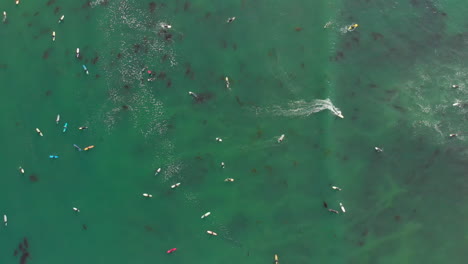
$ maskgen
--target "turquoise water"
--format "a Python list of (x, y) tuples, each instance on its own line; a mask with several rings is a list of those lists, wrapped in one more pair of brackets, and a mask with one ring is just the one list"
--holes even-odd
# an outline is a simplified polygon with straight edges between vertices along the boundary
[[(464, 100), (467, 94), (465, 67), (467, 35), (463, 1), (191, 1), (156, 2), (131, 0), (62, 2), (53, 0), (46, 2), (1, 3), (0, 9), (7, 11), (7, 23), (0, 24), (0, 79), (3, 88), (0, 137), (4, 139), (1, 162), (0, 214), (8, 214), (8, 227), (0, 227), (0, 263), (19, 263), (23, 253), (17, 248), (26, 236), (29, 245), (27, 263), (131, 263), (152, 261), (170, 263), (272, 263), (274, 254), (279, 254), (280, 263), (447, 263), (463, 263), (467, 256), (466, 207), (466, 133)], [(157, 72), (158, 79), (149, 83), (143, 67)], [(322, 205), (338, 210), (341, 201), (347, 213), (331, 214)], [(96, 147), (86, 152), (77, 152), (72, 145)], [(172, 29), (161, 33), (162, 22), (172, 24)], [(343, 30), (352, 23), (360, 24), (354, 32)], [(201, 100), (193, 100), (187, 92), (196, 92)], [(385, 148), (383, 153), (374, 153), (373, 146)], [(206, 229), (219, 233), (215, 238), (206, 234)], [(225, 87), (224, 76), (230, 78), (230, 90)], [(75, 59), (75, 49), (80, 47), (81, 59)], [(87, 64), (90, 74), (84, 74), (81, 64)], [(16, 170), (20, 165), (27, 171), (23, 176)], [(329, 185), (338, 185), (343, 191), (333, 191)], [(141, 193), (151, 193), (153, 198), (145, 200)], [(199, 217), (207, 211), (213, 213), (204, 220)], [(179, 249), (169, 256), (165, 251), (175, 247)], [(34, 128), (40, 128), (45, 137), (36, 135)], [(182, 185), (175, 190), (169, 187), (178, 181)], [(68, 132), (62, 133), (63, 123), (68, 122)], [(236, 16), (234, 23), (225, 23), (228, 17)], [(56, 114), (62, 115), (59, 126), (55, 122)], [(449, 133), (460, 133), (457, 138), (449, 139)], [(51, 32), (56, 30), (56, 41), (52, 43)], [(61, 156), (55, 161), (47, 157), (52, 154)], [(224, 183), (224, 178), (234, 178), (236, 182)], [(279, 135), (285, 134), (285, 140), (278, 144)], [(336, 117), (338, 107), (345, 119)], [(81, 125), (90, 127), (85, 131), (77, 130)], [(78, 207), (81, 213), (75, 214), (71, 208)], [(64, 23), (56, 23), (63, 13)]]

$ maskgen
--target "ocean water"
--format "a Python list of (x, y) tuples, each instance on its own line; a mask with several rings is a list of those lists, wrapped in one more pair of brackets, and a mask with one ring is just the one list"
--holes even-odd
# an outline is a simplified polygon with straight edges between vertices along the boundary
[[(463, 1), (386, 1), (382, 0), (280, 1), (139, 1), (135, 0), (79, 1), (47, 1), (0, 2), (0, 11), (7, 11), (7, 19), (0, 26), (1, 135), (4, 150), (0, 163), (0, 215), (8, 214), (8, 226), (0, 226), (0, 263), (210, 263), (272, 263), (276, 253), (281, 263), (466, 263), (468, 243), (466, 198), (467, 180), (466, 107), (468, 91), (465, 69), (468, 37), (464, 15), (467, 8)], [(341, 201), (347, 213), (331, 214), (323, 206), (339, 210)], [(148, 83), (145, 68), (156, 72), (156, 80)], [(96, 146), (89, 151), (77, 151), (73, 146)], [(345, 30), (352, 22), (360, 25), (354, 32)], [(161, 23), (171, 24), (173, 28), (162, 32)], [(384, 148), (384, 153), (374, 153), (374, 146)], [(206, 234), (207, 229), (219, 233), (216, 237)], [(178, 181), (182, 185), (174, 190), (169, 187)], [(43, 137), (36, 135), (35, 127), (42, 129)], [(75, 49), (80, 47), (81, 57), (75, 58)], [(331, 190), (331, 184), (341, 187), (342, 191)], [(281, 144), (276, 141), (283, 133), (286, 137)], [(208, 211), (212, 214), (203, 220), (199, 217)], [(58, 113), (62, 117), (59, 125), (54, 122)], [(61, 156), (55, 161), (47, 157), (52, 154)], [(83, 63), (90, 70), (87, 76), (82, 69)], [(450, 133), (459, 133), (458, 138), (448, 138)], [(189, 90), (197, 94), (199, 99), (191, 98)], [(62, 132), (64, 123), (68, 122), (68, 132)], [(18, 172), (19, 165), (25, 169), (24, 176)], [(227, 75), (231, 85), (227, 88), (224, 79)], [(224, 182), (225, 178), (235, 178), (235, 182)], [(154, 195), (146, 200), (141, 193)], [(169, 248), (179, 249), (166, 255)], [(63, 13), (65, 21), (57, 23)], [(51, 32), (57, 32), (53, 43)], [(79, 126), (90, 127), (80, 132)], [(235, 22), (226, 23), (234, 15)]]

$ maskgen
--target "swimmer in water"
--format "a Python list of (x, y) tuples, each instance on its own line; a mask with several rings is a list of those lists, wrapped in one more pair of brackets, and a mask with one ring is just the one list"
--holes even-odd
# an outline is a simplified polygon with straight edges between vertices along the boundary
[(55, 31), (53, 31), (52, 34), (52, 40), (55, 41), (56, 37)]
[(79, 58), (80, 54), (80, 50), (78, 47), (76, 50), (76, 58)]
[(360, 25), (356, 24), (354, 24), (350, 25), (347, 29), (349, 30), (347, 31), (353, 31)]
[(375, 147), (374, 148), (377, 153), (380, 153), (384, 151), (383, 148)]
[(148, 78), (147, 81), (150, 82), (157, 80), (156, 79), (156, 77), (151, 77), (153, 78)]
[(452, 138), (456, 137), (459, 135), (457, 134), (450, 134), (449, 137)]
[(223, 181), (228, 182), (233, 182), (236, 181), (232, 178), (227, 178)]
[(201, 216), (201, 220), (202, 219), (210, 215), (211, 213), (212, 212), (209, 212), (205, 213), (205, 214)]
[(59, 18), (58, 23), (60, 23), (64, 21), (64, 15), (63, 15)]
[(226, 88), (229, 89), (230, 89), (230, 85), (229, 78), (226, 76), (225, 78)]
[(43, 135), (40, 129), (38, 128), (36, 128), (36, 132), (42, 137)]
[(188, 92), (190, 96), (191, 95), (193, 98), (198, 99), (198, 95), (190, 91)]
[(75, 211), (77, 213), (81, 212), (80, 211), (78, 208), (74, 207), (72, 208), (74, 212)]
[(150, 198), (152, 198), (152, 195), (147, 193), (145, 193), (141, 194), (145, 197)]
[(181, 183), (177, 183), (171, 186), (172, 189), (179, 187), (181, 184)]
[(285, 135), (283, 133), (278, 139), (278, 141), (277, 139), (278, 143), (281, 143), (284, 139)]
[(328, 22), (324, 25), (324, 28), (327, 28), (331, 26), (332, 24), (332, 22), (330, 21)]
[(20, 173), (24, 174), (26, 172), (24, 170), (20, 165), (19, 169)]
[(213, 236), (217, 236), (217, 233), (216, 233), (212, 231), (209, 231), (208, 229), (207, 233)]
[(85, 126), (84, 126), (80, 127), (79, 126), (79, 130), (85, 130), (89, 128)]
[(230, 17), (229, 19), (228, 17), (227, 23), (229, 23), (233, 22), (236, 18), (237, 17)]
[(336, 214), (338, 214), (340, 213), (336, 210), (332, 209), (328, 209), (329, 212), (332, 212)]
[(331, 186), (332, 189), (336, 190), (341, 191), (342, 189), (336, 186)]
[(161, 168), (158, 168), (155, 173), (155, 176), (159, 174), (161, 172)]
[(222, 142), (222, 139), (218, 137), (217, 137), (214, 139), (218, 142)]
[(344, 207), (341, 202), (339, 204), (341, 209), (344, 214), (346, 211)]

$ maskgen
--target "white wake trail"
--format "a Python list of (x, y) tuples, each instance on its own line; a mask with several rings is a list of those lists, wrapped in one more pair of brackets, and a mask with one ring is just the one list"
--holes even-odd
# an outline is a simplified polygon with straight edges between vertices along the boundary
[(345, 118), (344, 117), (340, 109), (333, 105), (333, 104), (329, 98), (324, 100), (318, 99), (308, 102), (303, 100), (293, 101), (288, 103), (287, 107), (277, 106), (273, 107), (270, 111), (266, 111), (272, 113), (276, 115), (285, 116), (308, 116), (321, 111), (325, 110), (329, 110), (335, 115), (341, 118)]

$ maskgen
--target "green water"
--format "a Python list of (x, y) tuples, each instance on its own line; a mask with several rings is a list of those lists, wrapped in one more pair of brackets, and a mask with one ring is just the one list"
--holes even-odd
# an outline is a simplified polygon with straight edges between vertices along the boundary
[[(465, 15), (466, 3), (459, 1), (298, 1), (176, 1), (156, 2), (152, 13), (150, 1), (114, 0), (93, 2), (52, 0), (48, 2), (23, 1), (16, 7), (13, 0), (0, 5), (8, 14), (6, 23), (0, 25), (0, 67), (3, 153), (1, 161), (0, 215), (8, 214), (8, 227), (0, 227), (0, 263), (19, 263), (22, 253), (13, 254), (25, 236), (29, 243), (27, 263), (140, 263), (152, 261), (167, 263), (272, 263), (276, 253), (282, 263), (465, 263), (468, 256), (465, 249), (468, 241), (466, 198), (466, 126), (467, 110), (462, 106), (468, 92), (464, 69), (468, 53)], [(327, 97), (346, 117), (341, 119), (322, 107)], [(335, 216), (322, 207), (324, 202), (337, 211), (341, 201), (348, 211)], [(145, 66), (159, 74), (155, 82), (146, 82)], [(341, 30), (353, 22), (360, 25), (353, 33)], [(165, 34), (160, 32), (161, 21), (174, 26)], [(95, 146), (91, 151), (77, 151), (72, 145)], [(192, 90), (202, 99), (197, 102), (187, 94)], [(374, 153), (373, 146), (384, 147), (384, 153)], [(281, 133), (287, 137), (280, 145), (276, 142)], [(206, 229), (219, 233), (217, 237), (206, 235)], [(34, 128), (41, 128), (44, 138), (35, 134)], [(460, 133), (457, 139), (448, 139), (449, 133)], [(153, 199), (142, 198), (141, 193), (152, 193)], [(75, 58), (75, 49), (80, 47), (81, 59)], [(226, 89), (224, 77), (230, 78), (230, 89)], [(329, 185), (338, 185), (343, 191), (333, 191)], [(169, 256), (165, 251), (175, 247), (179, 249)], [(60, 125), (54, 124), (57, 113), (61, 115)], [(178, 181), (182, 185), (175, 190), (169, 187)], [(208, 218), (199, 219), (207, 210), (212, 213)], [(226, 23), (227, 17), (236, 16), (234, 23)], [(65, 121), (69, 126), (67, 133), (61, 132)], [(25, 168), (25, 176), (18, 173), (18, 166)], [(90, 74), (83, 73), (82, 64), (86, 64)], [(52, 154), (61, 156), (55, 161), (47, 157)], [(56, 30), (56, 42), (51, 40), (51, 32)], [(224, 183), (224, 178), (234, 178), (236, 182)], [(79, 126), (89, 126), (87, 131), (78, 130)], [(56, 23), (63, 13), (66, 21)], [(160, 167), (163, 171), (155, 176), (154, 171)], [(458, 100), (462, 107), (451, 105)], [(76, 215), (72, 207), (81, 208)]]

